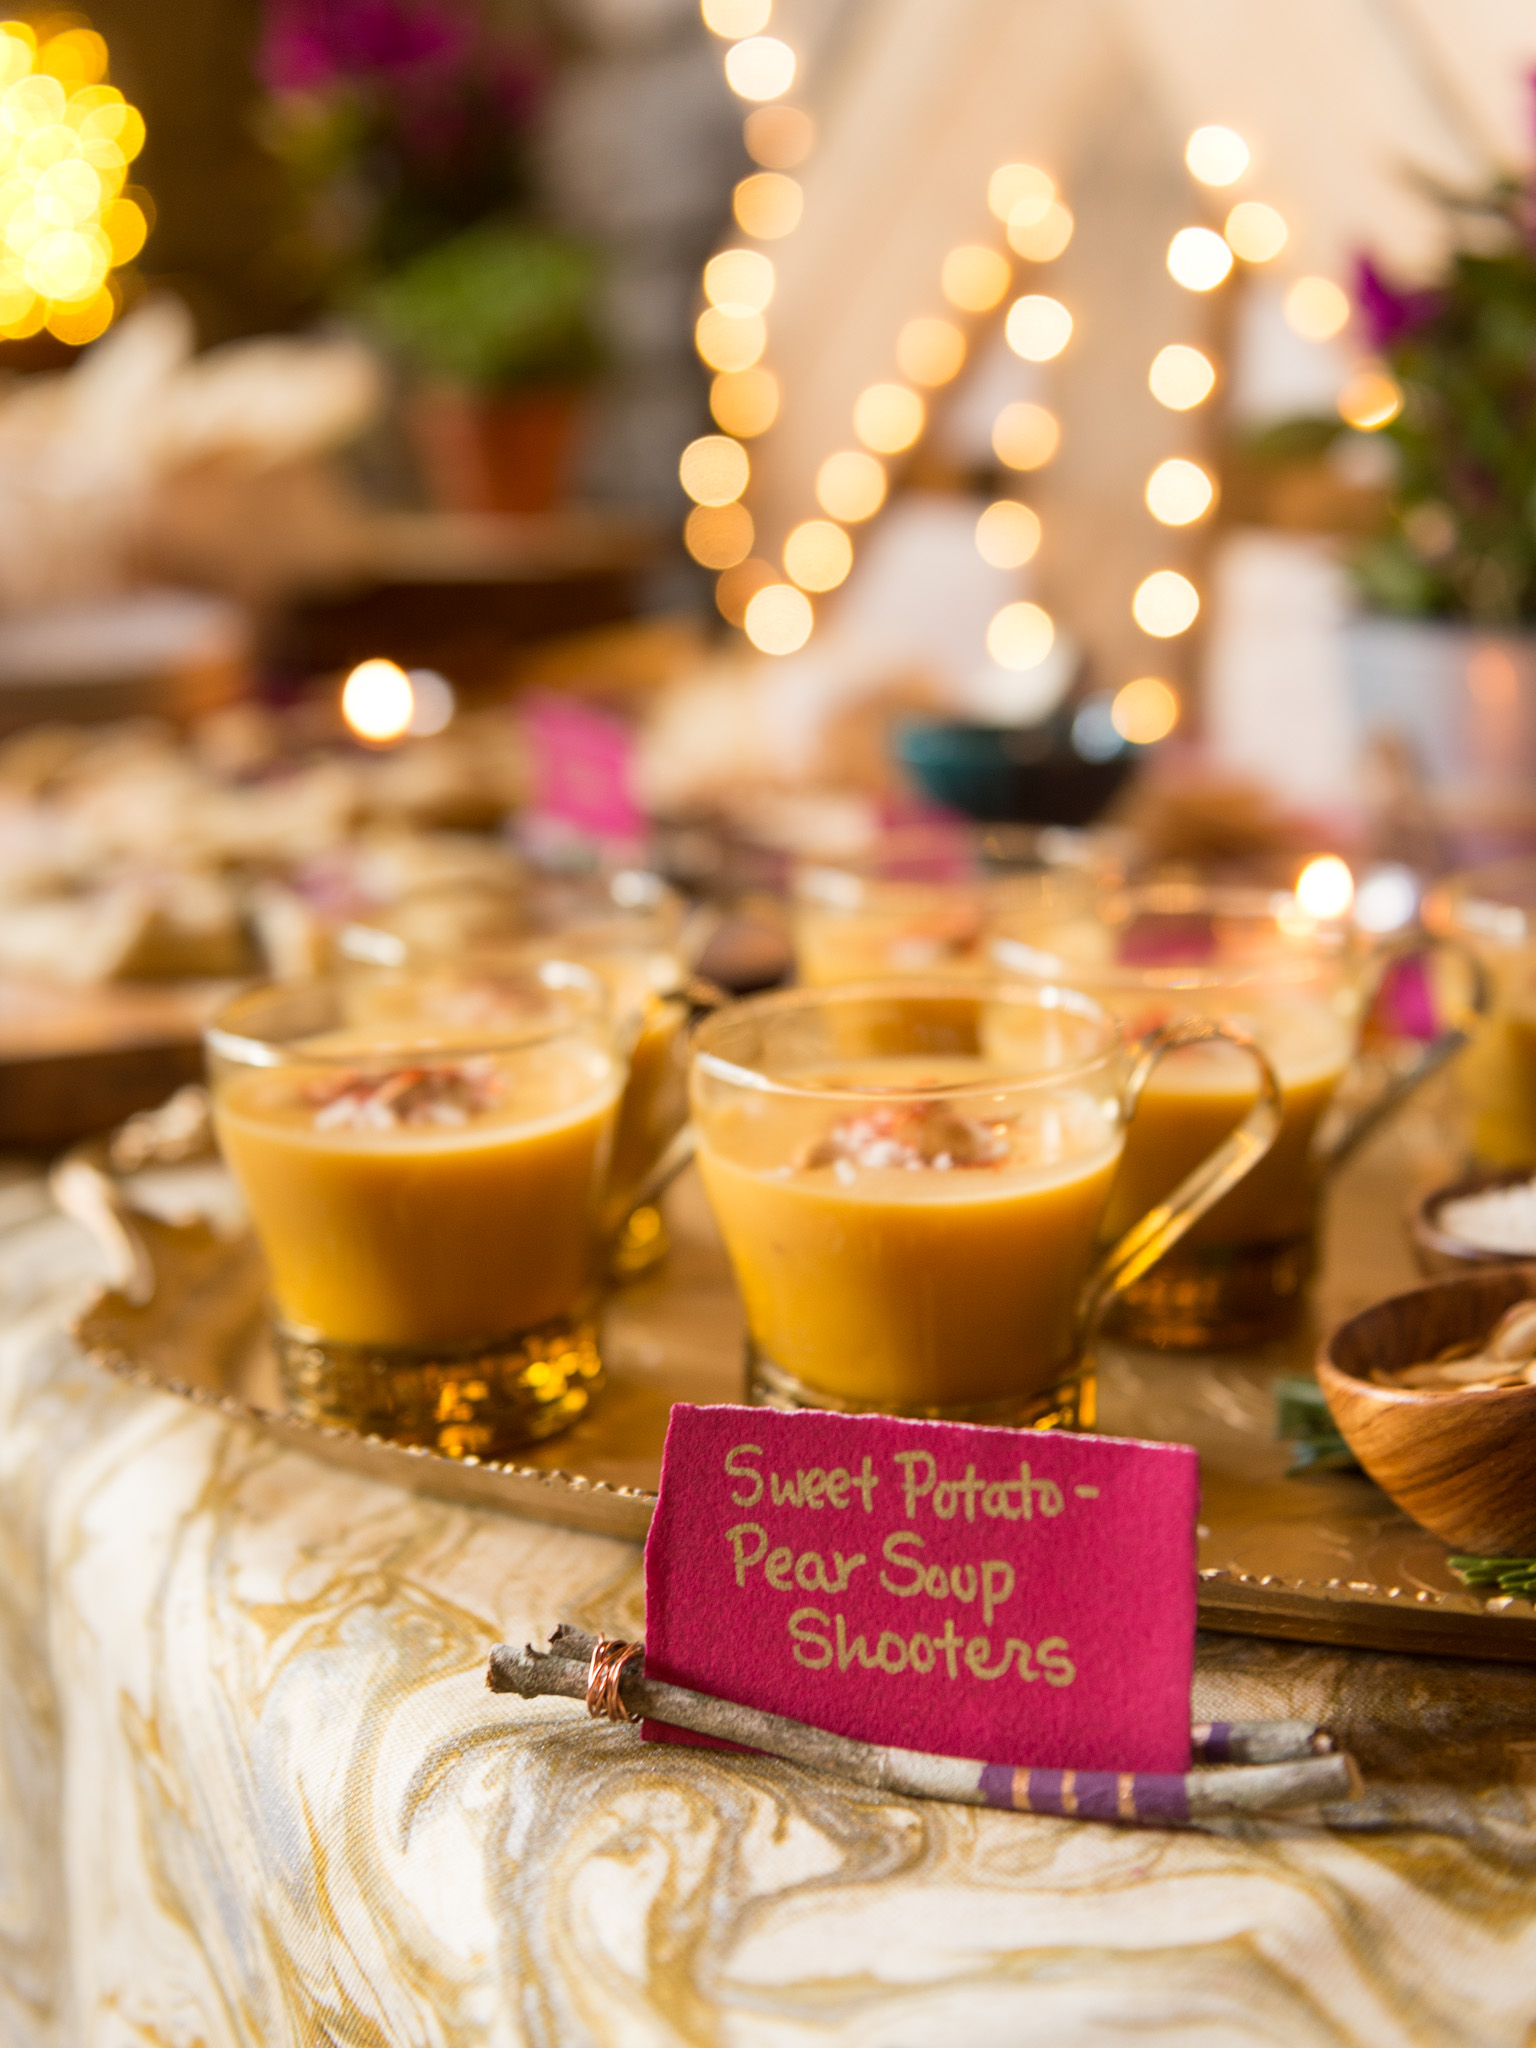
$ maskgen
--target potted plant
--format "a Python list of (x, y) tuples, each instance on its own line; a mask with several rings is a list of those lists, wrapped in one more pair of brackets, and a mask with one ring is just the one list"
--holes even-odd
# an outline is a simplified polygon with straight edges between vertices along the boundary
[[(1355, 310), (1376, 355), (1362, 373), (1375, 381), (1340, 399), (1377, 436), (1386, 486), (1374, 528), (1349, 551), (1362, 609), (1348, 636), (1350, 680), (1363, 739), (1385, 739), (1406, 772), (1448, 799), (1465, 799), (1484, 814), (1529, 807), (1536, 776), (1536, 181), (1505, 176), (1472, 195), (1432, 188), (1447, 217), (1449, 253), (1436, 279), (1412, 289), (1391, 282), (1369, 258), (1358, 263)], [(1352, 428), (1340, 419), (1288, 422), (1263, 436), (1261, 450), (1279, 461), (1321, 452)]]
[(406, 417), (431, 493), (446, 510), (535, 512), (556, 503), (565, 485), (581, 394), (602, 362), (595, 312), (600, 278), (593, 252), (539, 219), (528, 165), (530, 137), (546, 68), (544, 52), (500, 29), (486, 0), (269, 0), (261, 62), (268, 93), (267, 139), (291, 172), (302, 209), (291, 255), (309, 268), (317, 295), (359, 321), (399, 363), (407, 384)]

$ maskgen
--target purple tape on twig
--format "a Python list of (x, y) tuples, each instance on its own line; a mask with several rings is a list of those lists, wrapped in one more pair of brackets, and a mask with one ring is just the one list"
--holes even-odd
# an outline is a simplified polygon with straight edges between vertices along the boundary
[(1215, 1721), (1196, 1731), (1195, 1751), (1202, 1760), (1211, 1763), (1225, 1763), (1230, 1761), (1231, 1724), (1223, 1721)]
[(1013, 1767), (987, 1763), (982, 1769), (979, 1781), (979, 1788), (986, 1803), (992, 1806), (1007, 1809), (1013, 1809), (1015, 1771)]
[(1075, 1780), (1077, 1774), (1058, 1770), (1032, 1768), (1028, 1771), (1025, 1786), (1026, 1810), (1039, 1814), (1061, 1815), (1072, 1810), (1063, 1805), (1063, 1784), (1069, 1778)]
[(1182, 1775), (1137, 1774), (1133, 1781), (1134, 1808), (1137, 1819), (1162, 1821), (1172, 1824), (1186, 1824), (1190, 1818), (1187, 1780)]
[(1114, 1821), (1131, 1817), (1122, 1811), (1121, 1796), (1122, 1783), (1127, 1783), (1127, 1790), (1138, 1782), (1127, 1773), (1124, 1780), (1120, 1774), (1104, 1772), (1078, 1773), (1075, 1788), (1075, 1810), (1077, 1817), (1102, 1821)]
[(1034, 1814), (1104, 1821), (1187, 1823), (1189, 1816), (1187, 1780), (1181, 1775), (1167, 1775), (1014, 1768), (984, 1764), (977, 1784), (987, 1804)]

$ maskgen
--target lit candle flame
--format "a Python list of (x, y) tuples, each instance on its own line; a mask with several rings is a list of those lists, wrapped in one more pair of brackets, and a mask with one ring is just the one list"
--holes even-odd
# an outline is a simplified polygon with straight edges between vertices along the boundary
[(377, 657), (360, 663), (348, 676), (342, 690), (341, 709), (348, 726), (359, 737), (373, 744), (388, 744), (403, 737), (411, 727), (415, 706), (415, 695), (410, 678), (396, 663)]
[(1347, 864), (1336, 855), (1320, 855), (1308, 862), (1297, 880), (1295, 894), (1298, 905), (1308, 916), (1322, 920), (1340, 919), (1348, 914), (1354, 902), (1355, 888), (1353, 876)]

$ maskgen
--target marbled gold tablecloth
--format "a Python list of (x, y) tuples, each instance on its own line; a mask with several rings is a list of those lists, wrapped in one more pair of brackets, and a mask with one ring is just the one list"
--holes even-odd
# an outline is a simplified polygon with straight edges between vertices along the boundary
[(492, 1698), (481, 1679), (490, 1642), (541, 1636), (559, 1617), (632, 1634), (643, 1630), (640, 1558), (633, 1546), (428, 1501), (341, 1474), (173, 1400), (124, 1388), (81, 1360), (61, 1326), (95, 1273), (92, 1247), (21, 1180), (0, 1193), (0, 2035), (9, 2048), (282, 2048), (298, 2043), (783, 2048), (836, 2041), (866, 2048), (1078, 2048), (1161, 2035), (1182, 2047), (1455, 2044), (1510, 2048), (1536, 2040), (1536, 1673), (1208, 1638), (1198, 1663), (1197, 1716), (1302, 1713), (1331, 1721), (1367, 1767), (1370, 1798), (1334, 1824), (1251, 1824), (1196, 1834), (1127, 1831), (853, 1793), (779, 1763), (652, 1746), (565, 1705)]

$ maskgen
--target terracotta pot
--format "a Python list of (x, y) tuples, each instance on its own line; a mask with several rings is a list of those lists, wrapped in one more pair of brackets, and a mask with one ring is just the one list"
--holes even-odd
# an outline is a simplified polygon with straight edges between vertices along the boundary
[(575, 387), (543, 387), (521, 393), (485, 394), (451, 386), (432, 386), (415, 391), (407, 402), (406, 423), (433, 502), (442, 511), (458, 513), (536, 513), (552, 510), (565, 496), (584, 394)]

